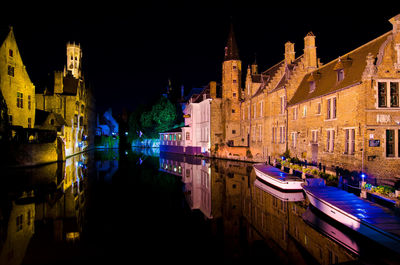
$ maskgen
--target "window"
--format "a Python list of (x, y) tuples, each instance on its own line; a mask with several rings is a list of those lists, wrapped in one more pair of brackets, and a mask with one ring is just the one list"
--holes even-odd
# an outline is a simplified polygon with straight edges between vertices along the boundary
[(17, 107), (19, 108), (23, 108), (23, 93), (17, 92)]
[(331, 98), (327, 99), (327, 119), (335, 119), (336, 117), (336, 97)]
[(292, 147), (295, 148), (296, 148), (297, 142), (297, 132), (293, 132), (291, 133)]
[(179, 132), (178, 137), (179, 142), (181, 139), (182, 141), (182, 136)]
[(387, 81), (389, 82), (378, 82), (378, 107), (383, 108), (391, 107), (392, 108), (396, 108), (400, 107), (399, 100), (399, 82), (391, 82)]
[(8, 75), (14, 77), (14, 67), (9, 65), (8, 66)]
[(312, 137), (311, 143), (315, 143), (314, 144), (318, 143), (318, 130), (313, 130), (311, 131)]
[(236, 65), (234, 65), (232, 66), (233, 70), (236, 70), (237, 69)]
[(321, 103), (318, 102), (317, 105), (316, 114), (321, 114)]
[(237, 80), (235, 79), (233, 79), (233, 83), (237, 83)]
[(399, 107), (399, 83), (395, 82), (390, 82), (390, 107)]
[(306, 117), (307, 115), (307, 106), (303, 106), (303, 117)]
[(16, 230), (17, 232), (21, 230), (22, 230), (23, 226), (23, 216), (22, 214), (16, 217)]
[(355, 129), (345, 129), (345, 149), (344, 153), (346, 154), (353, 155), (355, 150)]
[(283, 97), (280, 97), (280, 114), (284, 114), (284, 113), (286, 106), (286, 101), (285, 96), (281, 96)]
[(9, 56), (12, 57), (13, 57), (13, 50), (11, 49), (9, 49)]
[(280, 126), (280, 131), (279, 133), (280, 139), (279, 143), (285, 143), (285, 137), (286, 139), (285, 130), (285, 126)]
[(259, 130), (259, 140), (261, 143), (262, 139), (262, 125), (260, 125), (258, 126)]
[(316, 86), (316, 82), (315, 81), (311, 81), (310, 83), (309, 81), (309, 93), (311, 93), (315, 91)]
[(32, 122), (31, 118), (28, 118), (28, 128), (32, 128)]
[(378, 106), (380, 107), (384, 107), (388, 106), (386, 104), (387, 93), (386, 90), (386, 83), (380, 82), (378, 82)]
[(299, 108), (295, 107), (293, 109), (293, 120), (297, 120), (298, 113), (298, 109)]
[(260, 104), (260, 117), (263, 117), (263, 101), (261, 101)]
[(186, 132), (186, 140), (190, 140), (190, 132)]
[(236, 130), (232, 130), (232, 134), (236, 134)]
[(386, 157), (394, 157), (395, 155), (395, 130), (386, 130)]
[(172, 134), (169, 134), (169, 140), (172, 141)]
[(334, 129), (328, 129), (327, 132), (326, 151), (328, 152), (332, 152), (334, 151), (334, 147), (335, 133)]
[(253, 106), (253, 110), (254, 112), (253, 115), (255, 119), (256, 117), (256, 102)]
[(235, 109), (232, 109), (232, 113), (235, 113)]
[(28, 95), (28, 110), (31, 110), (31, 97), (32, 96)]
[(233, 97), (235, 98), (236, 97), (236, 93), (233, 93)]
[(344, 78), (344, 71), (343, 69), (339, 69), (338, 71), (337, 69), (337, 81), (339, 82), (343, 80)]

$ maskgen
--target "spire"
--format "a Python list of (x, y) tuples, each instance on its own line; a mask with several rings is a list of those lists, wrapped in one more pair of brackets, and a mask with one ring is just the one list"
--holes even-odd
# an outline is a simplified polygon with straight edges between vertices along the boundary
[(230, 31), (225, 49), (225, 55), (224, 59), (225, 61), (232, 60), (239, 60), (239, 54), (238, 49), (235, 38), (233, 28), (233, 24), (231, 23)]

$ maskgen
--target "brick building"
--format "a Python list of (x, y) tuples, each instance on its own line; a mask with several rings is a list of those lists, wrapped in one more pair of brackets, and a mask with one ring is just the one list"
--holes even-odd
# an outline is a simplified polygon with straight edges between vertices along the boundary
[(394, 27), (391, 31), (322, 66), (317, 56), (314, 33), (308, 33), (304, 39), (304, 53), (296, 58), (293, 43), (287, 42), (284, 47), (284, 59), (260, 74), (256, 62), (248, 67), (244, 87), (241, 87), (241, 63), (232, 28), (225, 49), (222, 78), (222, 98), (211, 102), (219, 116), (211, 119), (211, 123), (218, 121), (222, 123), (216, 132), (211, 125), (211, 150), (217, 150), (216, 156), (221, 157), (258, 161), (274, 160), (288, 150), (292, 156), (329, 167), (338, 167), (351, 171), (363, 172), (380, 183), (393, 184), (400, 175), (400, 109), (399, 100), (400, 64), (400, 15), (389, 20)]
[(399, 93), (400, 71), (400, 14), (389, 21), (393, 24), (393, 30), (326, 64), (305, 75), (294, 95), (288, 103), (288, 117), (289, 149), (294, 156), (330, 166), (337, 166), (352, 171), (364, 171), (372, 178), (379, 178), (378, 183), (393, 182), (395, 178), (400, 178), (400, 116)]

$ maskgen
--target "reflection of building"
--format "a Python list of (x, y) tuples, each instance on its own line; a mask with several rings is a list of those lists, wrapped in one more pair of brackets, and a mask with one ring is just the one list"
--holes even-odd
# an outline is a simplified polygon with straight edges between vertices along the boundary
[(184, 192), (186, 200), (191, 209), (199, 209), (206, 217), (210, 219), (212, 218), (211, 197), (211, 173), (210, 164), (208, 160), (203, 159), (196, 157), (173, 154), (168, 154), (162, 153), (159, 160), (160, 164), (160, 170), (169, 173), (179, 176), (184, 184)]
[(0, 264), (18, 265), (22, 263), (24, 257), (29, 243), (34, 233), (35, 229), (34, 223), (35, 219), (35, 205), (33, 201), (28, 198), (25, 201), (25, 198), (21, 198), (15, 201), (12, 201), (11, 210), (9, 214), (8, 225), (4, 230), (0, 228), (1, 233), (0, 240)]
[(99, 119), (99, 116), (97, 116), (97, 122), (96, 135), (99, 136), (117, 136), (119, 131), (119, 127), (117, 122), (112, 115), (112, 110), (110, 107)]

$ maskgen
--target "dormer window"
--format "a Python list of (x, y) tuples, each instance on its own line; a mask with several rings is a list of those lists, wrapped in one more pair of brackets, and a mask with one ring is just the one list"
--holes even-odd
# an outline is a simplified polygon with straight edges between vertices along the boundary
[(337, 81), (339, 82), (343, 80), (344, 78), (344, 69), (338, 69), (337, 72)]
[(315, 91), (316, 86), (316, 82), (314, 81), (310, 81), (309, 84), (309, 93), (311, 93)]

